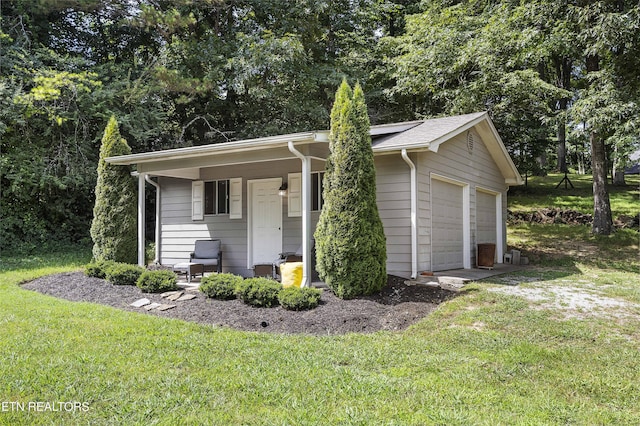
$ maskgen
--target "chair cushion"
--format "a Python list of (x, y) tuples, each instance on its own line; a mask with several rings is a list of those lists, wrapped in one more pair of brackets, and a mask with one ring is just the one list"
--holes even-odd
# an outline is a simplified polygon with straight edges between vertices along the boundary
[(199, 240), (195, 242), (194, 258), (203, 259), (208, 259), (217, 258), (220, 251), (220, 241), (218, 240), (211, 241), (205, 240)]
[(191, 259), (191, 262), (201, 264), (207, 266), (217, 266), (218, 264), (218, 259), (216, 258), (210, 259), (212, 258), (195, 258), (195, 257)]

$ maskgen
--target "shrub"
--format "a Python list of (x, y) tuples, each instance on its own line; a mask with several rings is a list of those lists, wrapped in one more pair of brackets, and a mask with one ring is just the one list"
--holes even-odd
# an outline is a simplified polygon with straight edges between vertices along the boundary
[(105, 158), (109, 157), (130, 154), (131, 150), (126, 141), (121, 137), (116, 119), (112, 116), (108, 122), (103, 135), (97, 172), (97, 178), (95, 190), (95, 202), (90, 233), (94, 243), (93, 250), (93, 257), (97, 260), (109, 260), (132, 263), (137, 261), (137, 230), (136, 226), (137, 210), (137, 190), (135, 180), (131, 176), (131, 168), (127, 166), (106, 164)]
[(376, 176), (369, 132), (370, 125), (363, 93), (359, 85), (352, 91), (345, 80), (338, 90), (331, 113), (331, 128), (329, 136), (330, 155), (327, 159), (323, 193), (325, 202), (315, 232), (317, 268), (321, 278), (339, 298), (348, 299), (361, 295), (377, 293), (386, 283), (386, 243), (383, 227), (376, 204)]
[(139, 266), (122, 263), (114, 263), (106, 272), (106, 279), (114, 285), (136, 285), (137, 281), (145, 270)]
[(278, 294), (282, 288), (281, 284), (273, 280), (265, 278), (250, 278), (240, 282), (236, 288), (236, 295), (247, 304), (259, 307), (270, 307), (278, 305)]
[(282, 289), (279, 293), (278, 299), (281, 306), (286, 309), (296, 311), (312, 309), (318, 306), (322, 291), (319, 289), (307, 287), (302, 288), (292, 287)]
[(235, 292), (237, 286), (243, 281), (242, 277), (229, 273), (220, 273), (207, 276), (201, 280), (200, 291), (204, 293), (208, 297), (223, 300), (228, 300), (236, 297)]
[(85, 275), (91, 277), (103, 279), (106, 278), (106, 274), (109, 268), (113, 267), (116, 263), (112, 261), (98, 261), (96, 262), (91, 262), (85, 266)]
[(177, 277), (174, 272), (166, 270), (158, 270), (156, 271), (146, 271), (141, 274), (136, 283), (136, 284), (143, 292), (152, 293), (156, 293), (173, 290), (177, 290)]

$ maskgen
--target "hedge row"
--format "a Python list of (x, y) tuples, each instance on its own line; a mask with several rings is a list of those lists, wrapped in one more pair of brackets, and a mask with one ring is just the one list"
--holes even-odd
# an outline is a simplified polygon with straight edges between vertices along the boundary
[(162, 292), (177, 289), (177, 276), (171, 271), (165, 270), (149, 271), (139, 266), (129, 264), (110, 261), (103, 261), (99, 262), (93, 262), (85, 266), (85, 275), (92, 277), (105, 279), (115, 285), (136, 285), (144, 292)]
[[(281, 284), (268, 278), (251, 278), (245, 279), (234, 274), (222, 273), (204, 277), (201, 282), (200, 290), (208, 297), (223, 300), (238, 298), (250, 305), (258, 307), (272, 307), (280, 304), (284, 309), (297, 311), (311, 309), (318, 305), (322, 291), (314, 288), (301, 288), (293, 287), (283, 288)], [(177, 289), (177, 277), (172, 271), (164, 270), (150, 271), (138, 266), (110, 261), (88, 263), (84, 269), (87, 276), (105, 279), (115, 285), (137, 285), (143, 292), (162, 292)]]
[(232, 299), (237, 297), (247, 304), (258, 307), (273, 307), (279, 304), (285, 309), (298, 311), (312, 309), (318, 305), (322, 291), (314, 288), (301, 288), (293, 287), (283, 288), (281, 284), (268, 278), (252, 278), (244, 279), (239, 276), (231, 274), (213, 274), (202, 279), (200, 290), (209, 297), (224, 300)]

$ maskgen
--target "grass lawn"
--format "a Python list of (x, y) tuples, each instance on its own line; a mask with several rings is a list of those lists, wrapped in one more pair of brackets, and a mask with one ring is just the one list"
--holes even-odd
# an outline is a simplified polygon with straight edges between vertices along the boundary
[[(564, 184), (558, 189), (554, 188), (563, 178), (564, 174), (550, 174), (543, 177), (529, 177), (527, 188), (521, 187), (513, 188), (509, 193), (509, 209), (527, 211), (547, 207), (554, 207), (577, 210), (583, 213), (593, 214), (592, 175), (568, 175), (575, 188), (564, 189)], [(621, 215), (636, 215), (640, 212), (639, 197), (640, 175), (626, 175), (626, 186), (617, 186), (609, 185), (612, 212), (614, 219)]]
[[(408, 424), (485, 425), (508, 424), (638, 424), (640, 415), (640, 261), (638, 257), (638, 234), (628, 230), (603, 239), (590, 236), (587, 227), (521, 226), (510, 228), (509, 243), (537, 255), (535, 264), (521, 272), (469, 285), (460, 296), (441, 305), (435, 313), (402, 333), (381, 332), (376, 334), (321, 337), (242, 332), (123, 311), (93, 304), (68, 302), (20, 289), (19, 283), (45, 274), (76, 269), (88, 260), (89, 252), (80, 250), (27, 257), (2, 256), (0, 267), (0, 425), (59, 424)], [(75, 411), (48, 411), (44, 403), (86, 403)], [(573, 305), (573, 298), (548, 299), (559, 292), (579, 296), (587, 305)], [(560, 240), (580, 256), (552, 247)], [(611, 300), (617, 303), (590, 309), (588, 303)], [(41, 411), (29, 410), (29, 402), (39, 402)]]

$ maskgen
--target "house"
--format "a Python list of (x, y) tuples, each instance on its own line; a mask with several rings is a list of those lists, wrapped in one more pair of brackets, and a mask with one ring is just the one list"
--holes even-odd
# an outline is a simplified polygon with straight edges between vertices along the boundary
[[(322, 206), (322, 183), (326, 159), (329, 154), (328, 131), (315, 131), (113, 157), (106, 160), (113, 165), (136, 165), (139, 178), (139, 260), (144, 261), (144, 218), (145, 181), (154, 185), (158, 195), (156, 240), (158, 261), (166, 265), (187, 261), (197, 239), (221, 239), (224, 254), (223, 271), (250, 277), (254, 264), (272, 264), (281, 252), (301, 252), (304, 259), (304, 283), (310, 283), (313, 234)], [(387, 241), (387, 273), (414, 278), (419, 271), (471, 268), (475, 265), (476, 247), (479, 243), (496, 243), (496, 262), (500, 263), (506, 247), (506, 199), (509, 186), (522, 184), (522, 179), (486, 112), (417, 121), (371, 126), (371, 133), (377, 176), (377, 202)]]

